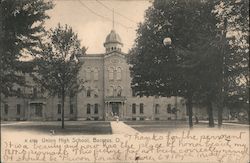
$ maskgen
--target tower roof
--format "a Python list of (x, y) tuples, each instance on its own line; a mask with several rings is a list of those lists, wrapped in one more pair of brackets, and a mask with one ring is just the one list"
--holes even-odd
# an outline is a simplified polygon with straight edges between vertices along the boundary
[(117, 43), (123, 45), (123, 44), (120, 37), (115, 31), (116, 30), (111, 30), (111, 31), (107, 36), (105, 41), (104, 46), (109, 43)]

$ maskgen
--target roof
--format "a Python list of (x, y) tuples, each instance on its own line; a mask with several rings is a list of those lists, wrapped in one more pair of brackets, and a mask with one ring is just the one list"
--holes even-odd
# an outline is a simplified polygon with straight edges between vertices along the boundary
[(83, 57), (87, 56), (88, 57), (103, 57), (105, 55), (102, 53), (98, 54), (87, 54), (83, 55)]
[(105, 41), (104, 46), (109, 43), (118, 43), (122, 45), (123, 45), (120, 37), (115, 31), (116, 30), (111, 30), (110, 34), (107, 35), (109, 36), (107, 36)]

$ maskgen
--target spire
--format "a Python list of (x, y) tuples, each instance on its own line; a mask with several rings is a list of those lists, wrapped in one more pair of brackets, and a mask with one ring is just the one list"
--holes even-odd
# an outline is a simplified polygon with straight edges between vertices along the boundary
[(114, 7), (113, 10), (113, 24), (112, 28), (114, 31)]

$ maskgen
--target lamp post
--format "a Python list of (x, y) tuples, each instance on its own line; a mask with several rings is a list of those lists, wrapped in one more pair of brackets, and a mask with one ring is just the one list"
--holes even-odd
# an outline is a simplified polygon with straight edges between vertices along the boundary
[[(163, 44), (166, 48), (167, 47), (171, 49), (172, 48), (171, 44), (172, 46), (172, 39), (169, 37), (165, 37), (163, 40)], [(175, 116), (175, 120), (177, 120), (177, 109), (178, 111), (177, 106), (177, 94), (175, 97), (175, 111), (174, 112)]]
[[(187, 101), (186, 105), (189, 118), (189, 127), (192, 128), (193, 128), (193, 119), (192, 121), (193, 113), (192, 109), (193, 105), (192, 98), (193, 97), (192, 92), (188, 91), (188, 95), (186, 95)], [(200, 62), (194, 61), (196, 62), (191, 62), (192, 60), (191, 61), (187, 61), (180, 64), (177, 64), (176, 67), (183, 69), (192, 69), (196, 67), (199, 63)], [(169, 48), (170, 49), (174, 50), (173, 48), (174, 46), (172, 44), (172, 39), (169, 37), (165, 37), (163, 40), (163, 42), (164, 46)], [(175, 104), (176, 116), (176, 120), (177, 118), (177, 110), (178, 112), (177, 105), (177, 96), (175, 96)]]
[(163, 42), (164, 46), (170, 46), (172, 43), (172, 41), (170, 37), (167, 37), (163, 39)]

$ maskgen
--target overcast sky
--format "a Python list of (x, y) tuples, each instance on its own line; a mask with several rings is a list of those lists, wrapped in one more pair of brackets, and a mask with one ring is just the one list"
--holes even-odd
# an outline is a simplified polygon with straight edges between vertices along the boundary
[(46, 21), (45, 25), (47, 29), (55, 27), (58, 23), (63, 24), (69, 24), (78, 35), (82, 45), (88, 47), (87, 53), (90, 54), (102, 53), (105, 52), (103, 45), (106, 37), (110, 32), (112, 28), (112, 17), (113, 19), (112, 9), (114, 9), (114, 21), (115, 19), (114, 27), (116, 31), (120, 36), (124, 45), (122, 52), (128, 52), (128, 49), (132, 47), (134, 40), (136, 37), (136, 31), (138, 23), (144, 21), (144, 13), (147, 8), (151, 5), (151, 2), (144, 0), (127, 0), (129, 1), (121, 0), (58, 0), (54, 0), (55, 6), (52, 10), (48, 11), (48, 13), (51, 18)]

